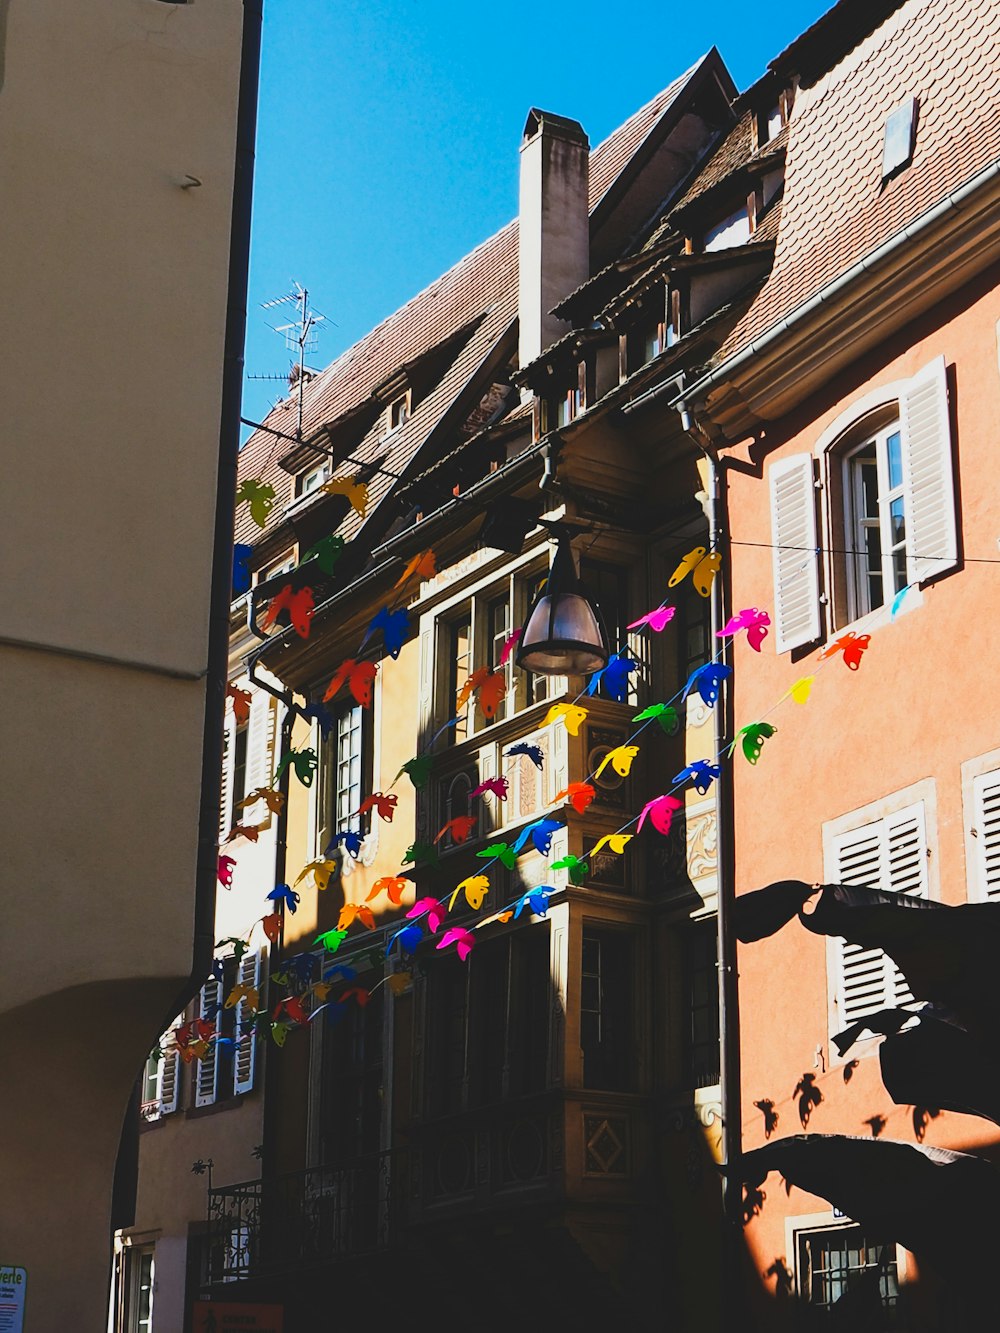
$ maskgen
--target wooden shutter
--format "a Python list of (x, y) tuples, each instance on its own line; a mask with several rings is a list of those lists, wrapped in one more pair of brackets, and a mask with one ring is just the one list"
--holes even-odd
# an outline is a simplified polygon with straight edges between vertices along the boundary
[(977, 776), (973, 781), (973, 827), (975, 834), (977, 897), (984, 900), (1000, 899), (1000, 769)]
[[(831, 879), (842, 884), (869, 886), (883, 891), (922, 897), (928, 896), (926, 828), (922, 801), (847, 833), (836, 835), (831, 845)], [(835, 1031), (841, 1030), (861, 1018), (882, 1008), (903, 1006), (913, 998), (901, 973), (890, 958), (879, 949), (867, 948), (838, 939), (833, 942), (833, 964), (836, 970)]]
[(220, 784), (219, 835), (220, 841), (226, 837), (234, 822), (232, 807), (235, 765), (236, 739), (236, 723), (231, 704), (227, 701), (224, 736), (225, 740)]
[(770, 494), (773, 550), (772, 554), (776, 632), (776, 651), (780, 653), (814, 642), (821, 634), (819, 591), (819, 565), (813, 461), (811, 454), (801, 454), (773, 462), (768, 472)]
[(247, 742), (246, 788), (248, 793), (262, 787), (269, 787), (274, 766), (274, 750), (277, 727), (277, 712), (276, 701), (264, 691), (254, 689), (251, 706)]
[[(214, 1104), (216, 1097), (219, 1057), (219, 1050), (216, 1042), (212, 1041), (209, 1052), (204, 1059), (196, 1059), (195, 1106), (199, 1107)], [(221, 984), (213, 977), (208, 980), (201, 989), (199, 997), (199, 1017), (218, 1024), (219, 1020), (218, 1007), (221, 1000)]]
[(904, 486), (907, 532), (907, 580), (911, 583), (925, 582), (957, 565), (957, 531), (945, 359), (941, 357), (928, 365), (911, 380), (900, 399), (900, 414), (904, 459)]
[(163, 1115), (177, 1111), (180, 1076), (180, 1059), (177, 1051), (174, 1032), (172, 1030), (161, 1039), (162, 1054), (158, 1062), (158, 1099), (159, 1103), (158, 1114)]
[[(233, 1063), (234, 1093), (238, 1095), (248, 1092), (253, 1088), (256, 1068), (256, 1040), (253, 1034), (253, 1024), (250, 1020), (250, 1010), (245, 1000), (241, 999), (236, 1007), (234, 1035), (236, 1043)], [(261, 984), (261, 952), (246, 952), (240, 960), (237, 970), (237, 984), (252, 986), (259, 989)], [(240, 1039), (247, 1035), (246, 1041)]]

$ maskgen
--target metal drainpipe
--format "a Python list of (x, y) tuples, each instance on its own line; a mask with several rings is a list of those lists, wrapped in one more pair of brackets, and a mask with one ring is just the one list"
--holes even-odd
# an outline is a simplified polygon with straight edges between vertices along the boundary
[[(741, 1069), (737, 960), (731, 910), (734, 897), (734, 827), (733, 794), (730, 768), (720, 763), (721, 773), (716, 782), (717, 820), (717, 927), (721, 1105), (723, 1167), (732, 1168), (742, 1155)], [(726, 621), (725, 601), (729, 587), (728, 509), (722, 474), (724, 464), (684, 404), (678, 405), (682, 428), (709, 463), (708, 508), (710, 548), (722, 554), (722, 568), (713, 583), (710, 603), (712, 643)], [(735, 1327), (741, 1313), (740, 1285), (742, 1230), (742, 1181), (729, 1168), (722, 1177), (724, 1219), (722, 1304), (724, 1328)], [(732, 691), (724, 687), (723, 706), (714, 710), (714, 754), (720, 757), (732, 728)]]

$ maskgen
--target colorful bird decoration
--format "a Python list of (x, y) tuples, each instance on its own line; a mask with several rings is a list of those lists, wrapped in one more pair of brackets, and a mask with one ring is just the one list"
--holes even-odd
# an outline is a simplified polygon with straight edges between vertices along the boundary
[(236, 859), (221, 853), (218, 858), (217, 873), (218, 880), (224, 887), (229, 888), (232, 886), (233, 876), (233, 869), (236, 864)]
[(294, 914), (300, 901), (300, 895), (286, 884), (280, 884), (266, 896), (268, 900), (284, 905), (287, 911)]
[(506, 640), (502, 649), (499, 660), (499, 665), (504, 666), (516, 648), (520, 640), (523, 633), (523, 627), (519, 627), (512, 632)]
[(337, 928), (345, 930), (356, 920), (360, 920), (368, 929), (374, 929), (375, 923), (373, 911), (364, 904), (349, 902), (342, 905), (337, 922)]
[(638, 663), (624, 655), (615, 653), (611, 657), (605, 667), (593, 673), (589, 679), (586, 692), (592, 696), (602, 684), (608, 697), (617, 702), (623, 702), (627, 698), (629, 687), (629, 674), (638, 669)]
[(683, 802), (668, 794), (664, 794), (646, 803), (640, 814), (637, 826), (637, 833), (641, 831), (647, 817), (655, 829), (665, 836), (669, 834), (674, 813), (683, 808)]
[(721, 773), (721, 768), (705, 760), (697, 760), (688, 765), (671, 780), (676, 784), (691, 780), (696, 790), (701, 794), (707, 793), (712, 781), (719, 778)]
[(422, 580), (433, 578), (437, 571), (434, 551), (428, 549), (412, 557), (408, 563), (394, 586), (398, 588), (413, 578), (418, 578)]
[(327, 575), (332, 576), (337, 562), (346, 544), (343, 538), (334, 533), (323, 538), (308, 549), (301, 557), (299, 561), (299, 566), (314, 560), (321, 571)]
[(318, 757), (315, 750), (311, 748), (305, 748), (301, 750), (291, 749), (282, 756), (276, 769), (274, 781), (279, 781), (286, 768), (291, 765), (303, 786), (311, 787), (318, 764)]
[(573, 854), (567, 855), (551, 863), (551, 870), (567, 869), (569, 879), (575, 885), (581, 884), (587, 878), (590, 868), (587, 862)]
[(276, 498), (276, 492), (271, 485), (262, 483), (259, 479), (245, 479), (236, 492), (236, 503), (247, 503), (253, 520), (259, 527), (264, 528)]
[(393, 660), (397, 659), (404, 643), (409, 629), (409, 613), (405, 606), (395, 611), (390, 611), (388, 607), (382, 607), (371, 621), (362, 641), (361, 648), (363, 648), (370, 638), (379, 631), (382, 632), (386, 650)]
[(374, 883), (366, 901), (371, 901), (383, 892), (387, 892), (390, 902), (395, 906), (401, 905), (403, 891), (410, 887), (410, 882), (407, 878), (399, 876), (387, 876), (378, 878)]
[(675, 732), (679, 723), (679, 717), (676, 709), (670, 705), (662, 703), (657, 703), (649, 706), (633, 717), (632, 721), (656, 720), (664, 732), (669, 735)]
[(354, 859), (359, 859), (363, 842), (363, 834), (358, 830), (347, 830), (335, 833), (324, 851), (324, 855), (328, 856), (331, 852), (337, 850), (342, 844), (345, 851)]
[(415, 924), (411, 924), (400, 929), (393, 938), (399, 942), (401, 950), (410, 954), (414, 952), (423, 938), (423, 934), (419, 926)]
[(628, 629), (638, 629), (647, 624), (655, 633), (662, 632), (666, 625), (672, 621), (676, 613), (676, 606), (660, 606), (648, 612), (638, 619), (627, 626)]
[(451, 927), (445, 933), (435, 948), (439, 950), (446, 948), (454, 943), (459, 957), (463, 962), (467, 959), (473, 948), (475, 943), (474, 937), (471, 931), (460, 927)]
[(721, 685), (732, 673), (732, 667), (722, 663), (712, 661), (698, 668), (691, 674), (685, 686), (682, 697), (686, 699), (693, 690), (697, 690), (706, 706), (712, 707), (718, 701)]
[(236, 803), (235, 809), (247, 808), (259, 800), (263, 800), (269, 812), (273, 814), (280, 814), (285, 804), (285, 798), (284, 794), (268, 787), (260, 787), (255, 789), (240, 801)]
[(434, 765), (434, 756), (430, 754), (416, 756), (406, 761), (397, 773), (393, 781), (395, 783), (404, 773), (409, 777), (414, 789), (419, 790), (426, 786)]
[(696, 590), (701, 596), (706, 598), (710, 595), (712, 584), (716, 575), (721, 568), (722, 560), (721, 554), (717, 552), (708, 552), (704, 546), (697, 546), (684, 555), (668, 581), (668, 587), (673, 588), (690, 573)]
[(245, 543), (235, 543), (233, 553), (232, 592), (234, 598), (241, 596), (250, 589), (252, 580), (248, 565), (248, 561), (253, 553), (253, 546)]
[(346, 929), (335, 928), (324, 932), (316, 937), (315, 943), (320, 945), (331, 953), (335, 953), (343, 942), (347, 937), (348, 933)]
[(588, 710), (575, 704), (557, 703), (550, 707), (541, 725), (543, 727), (553, 724), (561, 719), (563, 720), (568, 734), (575, 737), (579, 735), (579, 728), (588, 715)]
[(472, 815), (462, 815), (449, 820), (441, 829), (434, 839), (435, 844), (441, 840), (446, 834), (450, 834), (452, 842), (459, 844), (464, 843), (478, 822), (478, 816)]
[(498, 800), (504, 801), (508, 800), (509, 780), (504, 776), (487, 778), (469, 792), (469, 799), (487, 793), (494, 795)]
[(305, 865), (294, 882), (296, 886), (305, 878), (311, 875), (316, 888), (320, 891), (326, 890), (331, 876), (338, 868), (338, 861), (322, 858), (318, 858)]
[(314, 720), (318, 723), (322, 737), (326, 739), (331, 733), (334, 722), (334, 718), (327, 708), (321, 703), (313, 703), (298, 707), (298, 712), (304, 720), (310, 721)]
[(225, 1000), (224, 1006), (227, 1010), (233, 1008), (241, 1001), (245, 1002), (248, 1007), (256, 1012), (260, 1007), (260, 1001), (258, 989), (254, 985), (240, 983), (234, 986)]
[(226, 937), (216, 942), (216, 948), (231, 947), (237, 963), (250, 948), (248, 940), (238, 937)]
[(469, 674), (456, 698), (456, 709), (460, 710), (478, 689), (490, 674), (490, 669), (484, 666), (476, 669)]
[(600, 763), (594, 774), (595, 780), (599, 778), (610, 762), (617, 775), (624, 777), (629, 775), (633, 761), (639, 752), (639, 747), (635, 745), (622, 745), (609, 750)]
[(771, 724), (764, 722), (758, 722), (741, 728), (728, 750), (731, 756), (742, 737), (742, 747), (744, 755), (751, 764), (756, 764), (761, 752), (764, 740), (769, 738), (775, 734), (776, 728)]
[(232, 682), (227, 682), (226, 697), (232, 700), (234, 717), (238, 725), (246, 724), (249, 720), (252, 700), (251, 692), (235, 686)]
[(368, 489), (366, 483), (359, 481), (357, 475), (347, 478), (332, 478), (318, 488), (329, 495), (339, 495), (346, 496), (351, 506), (358, 515), (363, 518), (366, 512), (368, 501)]
[(541, 747), (523, 742), (519, 742), (510, 747), (505, 753), (505, 757), (518, 756), (526, 756), (541, 771), (544, 766), (544, 753)]
[(855, 671), (859, 668), (862, 655), (869, 645), (872, 637), (866, 634), (859, 636), (849, 631), (834, 641), (819, 654), (819, 661), (828, 658), (842, 651), (844, 661), (848, 668)]
[(345, 659), (336, 670), (329, 683), (323, 696), (323, 703), (334, 699), (346, 682), (352, 695), (359, 704), (366, 708), (371, 706), (374, 682), (378, 672), (378, 666), (374, 662)]
[(538, 852), (544, 856), (549, 853), (554, 833), (565, 826), (564, 821), (547, 818), (542, 818), (526, 826), (512, 845), (512, 849), (515, 854), (520, 852), (530, 839)]
[(515, 919), (520, 917), (523, 911), (528, 910), (535, 915), (542, 917), (547, 916), (548, 902), (549, 897), (556, 891), (548, 886), (538, 886), (528, 890), (519, 897), (513, 913)]
[(513, 870), (517, 863), (517, 855), (506, 842), (497, 842), (476, 853), (477, 858), (499, 860), (505, 868)]
[(464, 892), (467, 903), (474, 910), (479, 910), (489, 890), (489, 878), (485, 875), (479, 874), (468, 877), (460, 882), (450, 896), (448, 907), (452, 911), (459, 895)]
[(790, 687), (788, 694), (796, 703), (802, 705), (808, 701), (815, 678), (811, 675), (799, 679)]
[(439, 857), (434, 845), (415, 842), (407, 848), (402, 859), (402, 865), (424, 863), (430, 866), (435, 866), (439, 864)]
[(759, 653), (771, 622), (768, 613), (755, 608), (745, 608), (732, 617), (721, 630), (717, 631), (717, 637), (723, 638), (735, 635), (746, 629), (749, 645)]
[(280, 936), (282, 919), (280, 913), (275, 912), (265, 916), (261, 919), (261, 924), (264, 931), (265, 935), (272, 944), (276, 944)]
[(596, 797), (596, 790), (591, 783), (584, 782), (573, 782), (556, 794), (553, 804), (563, 800), (568, 800), (576, 812), (583, 814)]
[(399, 797), (391, 793), (376, 792), (363, 800), (358, 809), (358, 815), (365, 815), (374, 809), (380, 818), (386, 822), (392, 823)]
[(315, 609), (314, 593), (312, 587), (306, 586), (294, 591), (291, 584), (287, 584), (272, 599), (261, 621), (261, 628), (267, 630), (275, 624), (280, 613), (287, 610), (294, 629), (302, 638), (308, 638)]
[(488, 720), (495, 718), (501, 705), (505, 701), (507, 690), (507, 679), (506, 672), (502, 670), (487, 673), (486, 677), (481, 683), (477, 692), (477, 700), (484, 717)]
[(409, 919), (415, 919), (426, 915), (429, 929), (432, 933), (436, 933), (446, 916), (446, 911), (444, 906), (439, 900), (432, 897), (423, 897), (415, 902), (405, 915)]
[(592, 849), (591, 855), (598, 855), (606, 846), (612, 852), (619, 855), (623, 854), (625, 847), (634, 835), (619, 832), (602, 836)]

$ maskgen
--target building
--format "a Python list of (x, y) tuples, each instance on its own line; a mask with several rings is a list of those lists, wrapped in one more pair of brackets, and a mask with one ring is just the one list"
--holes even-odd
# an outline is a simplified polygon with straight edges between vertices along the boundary
[(112, 1230), (127, 1209), (131, 1122), (125, 1115), (136, 1073), (157, 1034), (199, 981), (211, 959), (222, 704), (224, 686), (260, 13), (258, 4), (97, 0), (83, 7), (35, 0), (0, 8), (1, 163), (4, 191), (0, 269), (7, 312), (0, 341), (6, 411), (5, 483), (18, 498), (4, 522), (1, 745), (7, 767), (4, 935), (0, 1014), (4, 1061), (0, 1116), (5, 1161), (0, 1228), (1, 1267), (14, 1275), (3, 1315), (20, 1328), (19, 1301), (32, 1328), (105, 1328)]
[[(241, 454), (241, 479), (275, 491), (263, 529), (241, 508), (236, 538), (253, 545), (248, 680), (278, 679), (287, 718), (277, 768), (288, 797), (276, 839), (275, 968), (261, 1029), (267, 1044), (261, 1170), (211, 1184), (206, 1298), (278, 1305), (293, 1329), (326, 1317), (395, 1319), (426, 1309), (443, 1326), (570, 1323), (779, 1328), (818, 1318), (943, 1329), (954, 1296), (901, 1203), (872, 1229), (863, 1190), (854, 1214), (788, 1158), (752, 1156), (798, 1130), (867, 1138), (877, 1173), (893, 1138), (927, 1163), (926, 1146), (971, 1150), (975, 1183), (989, 1167), (990, 1123), (926, 1102), (892, 1103), (870, 1038), (839, 1054), (834, 1036), (907, 996), (884, 956), (792, 920), (814, 881), (927, 893), (953, 905), (991, 894), (994, 744), (987, 705), (970, 711), (993, 641), (988, 594), (993, 499), (971, 480), (984, 474), (997, 393), (995, 15), (981, 0), (840, 2), (739, 96), (714, 50), (592, 152), (578, 123), (532, 109), (522, 138), (520, 216), (317, 376), (301, 379)], [(513, 645), (562, 535), (601, 608), (618, 663), (600, 678), (531, 675), (513, 666)], [(984, 1272), (993, 1224), (972, 1189), (922, 1205)], [(791, 878), (804, 886), (781, 930), (746, 928), (750, 891)], [(943, 709), (927, 708), (928, 681), (955, 682)], [(781, 1160), (790, 1189), (765, 1171)]]

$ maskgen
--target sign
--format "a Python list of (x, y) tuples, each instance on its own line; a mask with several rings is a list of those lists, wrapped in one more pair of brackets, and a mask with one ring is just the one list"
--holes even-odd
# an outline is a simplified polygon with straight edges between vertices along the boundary
[[(193, 1320), (192, 1333), (284, 1333), (283, 1307), (276, 1305), (206, 1301), (195, 1301), (193, 1309)], [(4, 1326), (0, 1321), (0, 1333), (6, 1333)]]
[(23, 1333), (27, 1274), (24, 1268), (8, 1266), (0, 1264), (0, 1333)]

